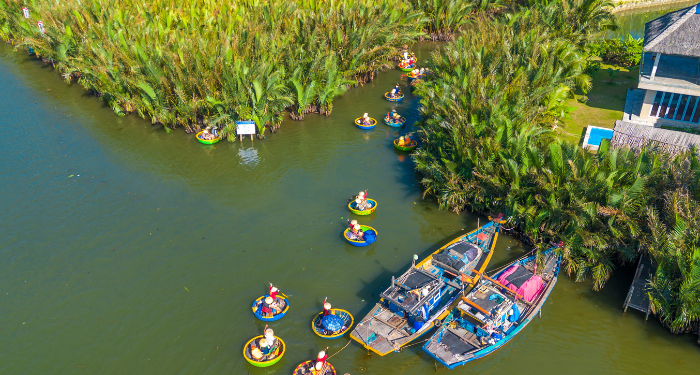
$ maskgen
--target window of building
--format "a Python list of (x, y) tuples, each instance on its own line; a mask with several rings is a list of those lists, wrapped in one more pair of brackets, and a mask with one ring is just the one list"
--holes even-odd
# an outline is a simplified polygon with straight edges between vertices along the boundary
[(700, 97), (688, 95), (657, 91), (650, 112), (650, 117), (662, 118), (693, 123), (700, 123)]

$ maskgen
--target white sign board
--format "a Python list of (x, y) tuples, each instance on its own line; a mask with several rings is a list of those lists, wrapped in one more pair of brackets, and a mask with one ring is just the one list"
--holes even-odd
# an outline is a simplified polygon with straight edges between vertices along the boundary
[(41, 33), (44, 34), (45, 32), (44, 25), (42, 21), (38, 21), (38, 27)]
[(251, 135), (256, 134), (256, 126), (254, 121), (238, 121), (236, 122), (237, 128), (236, 126), (237, 135)]
[(28, 8), (24, 7), (22, 8), (24, 16), (26, 19), (30, 18), (30, 16)]

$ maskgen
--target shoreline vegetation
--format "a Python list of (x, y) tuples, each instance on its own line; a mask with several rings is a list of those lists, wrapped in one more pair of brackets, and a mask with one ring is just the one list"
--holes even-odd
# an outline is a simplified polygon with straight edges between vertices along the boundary
[[(102, 99), (119, 115), (136, 114), (170, 130), (181, 126), (189, 133), (197, 132), (207, 125), (218, 125), (221, 135), (229, 140), (235, 139), (235, 120), (255, 120), (261, 138), (267, 129), (275, 132), (287, 111), (293, 120), (302, 120), (307, 113), (330, 115), (333, 100), (349, 88), (369, 82), (377, 72), (392, 66), (397, 55), (405, 46), (420, 40), (451, 40), (457, 30), (469, 21), (476, 10), (492, 7), (493, 3), (483, 0), (468, 2), (441, 0), (435, 2), (392, 0), (267, 0), (192, 1), (185, 7), (173, 0), (158, 0), (150, 2), (100, 0), (88, 2), (36, 0), (29, 7), (29, 18), (24, 18), (22, 2), (0, 0), (0, 37), (18, 47), (30, 49), (46, 63), (51, 63), (66, 81), (79, 83), (93, 95)], [(45, 33), (36, 24), (43, 22)]]
[[(259, 136), (278, 128), (285, 112), (298, 121), (307, 113), (331, 114), (333, 99), (351, 87), (371, 81), (377, 72), (390, 67), (403, 46), (421, 40), (448, 40), (447, 46), (434, 52), (428, 67), (434, 74), (416, 85), (416, 94), (422, 98), (420, 134), (424, 144), (412, 154), (426, 195), (435, 196), (441, 208), (456, 211), (469, 210), (483, 214), (502, 212), (507, 215), (509, 229), (527, 243), (542, 249), (551, 241), (564, 241), (565, 270), (578, 281), (591, 279), (596, 290), (602, 288), (617, 266), (633, 261), (640, 253), (648, 253), (656, 266), (649, 292), (654, 314), (674, 333), (696, 329), (700, 320), (700, 161), (694, 151), (672, 157), (649, 150), (610, 149), (605, 142), (595, 155), (559, 138), (553, 129), (565, 122), (572, 109), (567, 103), (577, 91), (586, 94), (591, 87), (591, 46), (615, 26), (614, 3), (604, 0), (532, 0), (519, 2), (438, 0), (431, 2), (412, 0), (267, 0), (199, 0), (182, 9), (173, 0), (146, 2), (97, 0), (91, 2), (35, 0), (28, 20), (23, 17), (21, 4), (11, 0), (0, 0), (0, 37), (20, 48), (30, 48), (47, 63), (52, 63), (66, 81), (77, 82), (110, 105), (118, 115), (135, 113), (169, 130), (181, 126), (189, 133), (215, 123), (224, 137), (235, 140), (235, 120), (255, 119)], [(43, 20), (46, 33), (39, 31), (36, 20)]]
[(523, 241), (542, 250), (552, 241), (564, 241), (565, 271), (578, 281), (591, 279), (595, 290), (603, 288), (617, 266), (631, 262), (642, 253), (649, 254), (654, 264), (649, 293), (652, 310), (662, 323), (674, 333), (696, 331), (700, 319), (700, 158), (692, 151), (673, 157), (648, 148), (638, 152), (628, 149), (613, 149), (604, 141), (596, 155), (584, 150), (578, 144), (565, 141), (555, 131), (571, 110), (567, 103), (578, 89), (586, 95), (591, 86), (591, 79), (586, 72), (592, 58), (591, 49), (615, 23), (611, 3), (603, 0), (562, 0), (534, 4), (507, 14), (480, 17), (454, 41), (433, 54), (428, 67), (434, 74), (416, 87), (416, 94), (422, 98), (421, 146), (413, 156), (426, 196), (435, 196), (441, 208), (456, 211), (469, 210), (480, 214), (505, 213), (510, 231)]

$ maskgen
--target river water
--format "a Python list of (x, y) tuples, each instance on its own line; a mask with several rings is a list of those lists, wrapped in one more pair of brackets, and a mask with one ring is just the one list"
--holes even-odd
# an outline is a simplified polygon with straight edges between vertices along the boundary
[[(326, 295), (335, 307), (349, 310), (358, 320), (369, 310), (393, 276), (406, 270), (414, 253), (422, 257), (454, 236), (476, 227), (479, 217), (442, 211), (432, 202), (422, 200), (410, 158), (394, 150), (391, 141), (410, 129), (417, 116), (417, 99), (410, 96), (396, 108), (410, 119), (408, 127), (399, 133), (381, 124), (372, 131), (360, 131), (351, 122), (365, 111), (378, 118), (393, 106), (381, 97), (400, 76), (398, 71), (383, 72), (373, 83), (350, 91), (336, 102), (330, 118), (309, 114), (304, 122), (285, 121), (280, 131), (263, 141), (225, 142), (206, 147), (179, 129), (170, 134), (134, 116), (119, 117), (76, 85), (65, 85), (53, 70), (2, 44), (0, 48), (0, 123), (5, 137), (0, 139), (0, 278), (2, 301), (0, 312), (0, 374), (284, 374), (328, 345), (332, 354), (347, 345), (349, 338), (325, 341), (312, 334), (309, 323)], [(386, 357), (371, 356), (354, 341), (330, 360), (340, 374), (509, 373), (697, 373), (700, 351), (693, 335), (672, 336), (653, 319), (645, 323), (641, 313), (620, 311), (634, 270), (622, 269), (602, 292), (592, 292), (588, 283), (576, 283), (563, 276), (538, 318), (509, 345), (492, 355), (451, 372), (437, 365), (416, 346)], [(292, 298), (289, 314), (271, 325), (288, 346), (287, 354), (274, 368), (253, 368), (242, 359), (243, 344), (265, 326), (250, 313), (251, 301), (263, 294), (271, 281)], [(340, 237), (348, 216), (345, 199), (364, 188), (379, 204), (376, 214), (359, 220), (378, 229), (378, 242), (367, 248), (353, 248)], [(526, 251), (506, 235), (498, 241), (492, 269), (520, 256)], [(418, 52), (425, 58), (429, 44)]]

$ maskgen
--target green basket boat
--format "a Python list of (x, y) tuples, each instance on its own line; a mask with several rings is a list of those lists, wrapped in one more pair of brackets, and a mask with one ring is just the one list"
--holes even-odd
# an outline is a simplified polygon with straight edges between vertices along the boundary
[(417, 146), (417, 142), (416, 140), (412, 140), (411, 144), (408, 146), (399, 146), (398, 143), (399, 139), (396, 139), (394, 142), (394, 147), (399, 150), (404, 151), (410, 151), (414, 150)]
[(216, 138), (212, 140), (209, 140), (201, 139), (200, 136), (203, 132), (203, 131), (196, 134), (196, 137), (199, 142), (205, 144), (214, 144), (220, 141), (221, 140), (221, 136), (219, 136)]
[(372, 203), (372, 207), (370, 209), (364, 210), (359, 210), (352, 208), (355, 206), (355, 202), (351, 201), (348, 205), (348, 207), (351, 213), (358, 215), (369, 215), (374, 212), (377, 206), (377, 202), (372, 199), (368, 199), (366, 200)]
[(275, 337), (279, 342), (280, 344), (277, 349), (273, 352), (274, 358), (262, 361), (258, 361), (253, 358), (251, 348), (250, 350), (251, 345), (254, 341), (257, 342), (265, 336), (260, 335), (253, 338), (247, 342), (243, 350), (243, 354), (248, 363), (254, 366), (259, 367), (268, 367), (273, 365), (280, 361), (280, 360), (284, 355), (286, 350), (286, 346), (283, 340), (276, 336)]

